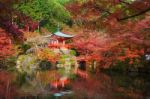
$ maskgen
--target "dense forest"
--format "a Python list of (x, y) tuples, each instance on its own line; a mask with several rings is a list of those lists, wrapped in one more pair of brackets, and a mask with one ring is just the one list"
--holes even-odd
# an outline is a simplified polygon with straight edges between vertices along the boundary
[(11, 1), (5, 0), (0, 2), (1, 4), (1, 32), (1, 59), (12, 56), (16, 56), (20, 53), (14, 49), (18, 46), (22, 46), (28, 37), (37, 35), (41, 35), (52, 32), (56, 31), (58, 24), (62, 30), (67, 32), (71, 32), (78, 35), (74, 39), (72, 43), (73, 47), (80, 53), (80, 55), (92, 57), (88, 61), (98, 61), (101, 67), (109, 67), (117, 63), (126, 62), (134, 68), (142, 67), (146, 66), (144, 59), (141, 58), (150, 52), (149, 46), (149, 36), (150, 38), (149, 29), (150, 23), (149, 18), (149, 14), (150, 4), (149, 0), (141, 0), (143, 1), (135, 0), (107, 0), (109, 1), (101, 0), (56, 0), (42, 0), (44, 1), (35, 0)]
[[(86, 79), (88, 72), (97, 74), (103, 71), (107, 70), (124, 73), (128, 72), (145, 73), (149, 74), (150, 72), (150, 4), (150, 0), (0, 0), (0, 71), (7, 71), (16, 72), (24, 76), (26, 75), (33, 79), (34, 77), (42, 80), (42, 74), (36, 72), (45, 71), (52, 76), (51, 78), (55, 79), (58, 77), (53, 77), (53, 74), (57, 76), (61, 74), (57, 72), (57, 69), (62, 66), (67, 71), (71, 70), (69, 66), (73, 66), (73, 71), (82, 77)], [(48, 82), (53, 80), (48, 80), (47, 76), (46, 75), (44, 79)], [(60, 45), (56, 43), (61, 42)], [(20, 85), (23, 83), (19, 81)], [(49, 43), (53, 41), (53, 44)], [(79, 71), (76, 69), (82, 69)], [(23, 81), (25, 82), (26, 77)], [(50, 70), (52, 72), (47, 72)]]

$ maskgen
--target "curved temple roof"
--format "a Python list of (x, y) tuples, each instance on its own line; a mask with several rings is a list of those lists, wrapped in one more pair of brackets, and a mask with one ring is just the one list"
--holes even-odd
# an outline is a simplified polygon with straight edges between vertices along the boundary
[(59, 31), (58, 31), (54, 33), (54, 35), (62, 37), (71, 38), (75, 36), (73, 35), (71, 35), (63, 33)]

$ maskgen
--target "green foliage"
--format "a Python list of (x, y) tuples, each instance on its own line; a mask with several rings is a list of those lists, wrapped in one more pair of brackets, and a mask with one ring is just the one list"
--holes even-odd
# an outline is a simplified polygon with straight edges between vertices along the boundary
[(118, 60), (111, 68), (112, 70), (121, 71), (126, 71), (129, 66), (129, 61), (131, 60), (127, 59), (124, 61), (122, 61)]
[(65, 4), (70, 2), (71, 1), (73, 0), (54, 0), (56, 1), (63, 5), (65, 5)]
[[(140, 58), (136, 58), (130, 59), (128, 58), (124, 60), (126, 61), (122, 61), (118, 60), (111, 68), (112, 70), (116, 70), (120, 72), (120, 71), (129, 72), (127, 71), (136, 72), (140, 72), (141, 70), (139, 69), (142, 69), (147, 68), (145, 69), (149, 70), (148, 66), (149, 68), (149, 62), (145, 61), (145, 59), (142, 55)], [(130, 65), (130, 61), (133, 61), (132, 65), (131, 63)], [(140, 59), (140, 63), (139, 61)]]
[(128, 3), (131, 3), (137, 0), (123, 0)]
[(69, 56), (70, 55), (61, 55), (60, 62), (61, 64), (65, 64), (67, 58), (68, 60)]
[(41, 70), (49, 70), (50, 69), (52, 65), (49, 61), (45, 60), (44, 60), (40, 62), (39, 66)]
[(20, 72), (17, 77), (16, 83), (20, 86), (21, 86), (27, 82), (26, 78), (27, 74), (25, 73), (20, 74)]
[(30, 50), (31, 46), (27, 44), (22, 44), (20, 47), (22, 50), (24, 54), (29, 48)]
[(70, 73), (69, 77), (71, 80), (75, 80), (77, 77), (77, 75), (73, 73)]
[(75, 56), (76, 55), (76, 51), (74, 50), (70, 50), (70, 55), (74, 55)]
[(32, 75), (38, 67), (39, 65), (39, 61), (38, 63), (37, 57), (30, 54), (28, 55), (20, 55), (17, 60), (17, 64), (16, 69), (17, 67), (18, 72), (23, 73), (28, 73), (26, 74)]
[(69, 1), (74, 3), (75, 2), (82, 3), (80, 4), (87, 2), (89, 0), (71, 0)]
[(65, 70), (64, 68), (60, 68), (62, 69), (58, 69), (58, 73), (61, 75), (64, 75), (66, 71)]
[(71, 55), (67, 55), (63, 54), (65, 55), (61, 55), (59, 62), (62, 64), (64, 64), (69, 63), (74, 64), (75, 61), (72, 55), (70, 56)]
[(6, 69), (10, 71), (11, 69), (13, 72), (15, 65), (16, 67), (16, 63), (17, 57), (16, 56), (13, 56), (9, 57), (3, 60), (0, 60), (0, 69)]
[[(39, 24), (45, 27), (50, 30), (53, 30), (55, 25), (56, 27), (58, 23), (62, 23), (62, 24), (66, 23), (70, 20), (70, 16), (69, 12), (65, 9), (64, 4), (65, 4), (71, 0), (25, 0), (27, 1), (22, 1), (22, 3), (18, 4), (17, 3), (14, 7), (18, 10), (25, 14), (25, 15), (30, 16), (33, 20), (38, 21), (41, 23)], [(44, 25), (43, 23), (44, 20)]]

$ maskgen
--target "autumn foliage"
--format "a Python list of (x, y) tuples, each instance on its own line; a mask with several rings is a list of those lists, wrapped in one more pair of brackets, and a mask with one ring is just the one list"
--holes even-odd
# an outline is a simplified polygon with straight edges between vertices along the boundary
[[(82, 3), (70, 3), (72, 4), (66, 6), (67, 9), (72, 13), (72, 17), (74, 24), (78, 25), (86, 30), (90, 30), (90, 32), (84, 31), (83, 32), (78, 34), (74, 41), (74, 45), (77, 49), (81, 55), (88, 57), (87, 59), (92, 60), (100, 61), (102, 67), (108, 67), (113, 64), (116, 60), (124, 61), (128, 58), (130, 60), (129, 64), (133, 64), (133, 59), (137, 59), (139, 63), (139, 59), (143, 54), (149, 53), (150, 41), (149, 29), (150, 27), (150, 19), (148, 11), (149, 8), (150, 10), (150, 5), (148, 1), (149, 0), (145, 0), (139, 1), (138, 0), (127, 2), (129, 1), (117, 0), (111, 0), (107, 1), (107, 0), (103, 1), (97, 0), (89, 0), (89, 1)], [(94, 32), (97, 31), (97, 33)]]
[[(150, 15), (148, 11), (150, 10), (150, 5), (149, 0), (87, 0), (84, 2), (75, 1), (77, 2), (71, 2), (65, 5), (66, 10), (70, 12), (71, 18), (68, 23), (73, 31), (75, 30), (75, 26), (78, 27), (78, 31), (75, 31), (76, 35), (73, 39), (72, 48), (77, 50), (79, 53), (78, 60), (95, 61), (100, 62), (103, 67), (109, 67), (114, 61), (119, 60), (123, 61), (129, 58), (131, 65), (134, 58), (138, 59), (138, 58), (145, 54), (150, 53), (150, 36), (149, 32), (150, 24)], [(10, 7), (6, 7), (8, 0), (4, 2), (0, 2), (3, 6), (2, 14), (0, 14), (2, 27), (11, 34), (12, 38), (22, 40), (26, 39), (32, 35), (37, 35), (33, 33), (40, 25), (39, 22), (35, 21), (31, 17), (13, 9), (12, 10), (12, 6), (14, 2), (10, 2)], [(5, 44), (8, 38), (4, 38), (8, 33), (1, 33), (0, 35), (5, 35), (0, 41), (2, 47), (0, 47), (2, 51), (2, 56), (6, 56), (11, 53), (11, 50), (5, 50), (7, 49), (11, 49), (11, 45), (10, 43)], [(46, 59), (50, 61), (54, 61), (58, 60), (59, 55), (55, 55), (55, 54), (48, 51), (40, 50), (39, 55), (41, 59)], [(20, 29), (24, 31), (29, 31), (24, 33)], [(10, 15), (11, 10), (13, 12)]]
[(47, 60), (54, 63), (57, 61), (58, 61), (58, 60), (60, 57), (60, 55), (53, 52), (52, 50), (48, 49), (40, 49), (42, 50), (38, 50), (37, 54), (38, 54), (39, 59), (43, 60)]
[(7, 57), (13, 54), (14, 52), (12, 43), (11, 39), (7, 33), (4, 29), (0, 28), (0, 59), (6, 58)]

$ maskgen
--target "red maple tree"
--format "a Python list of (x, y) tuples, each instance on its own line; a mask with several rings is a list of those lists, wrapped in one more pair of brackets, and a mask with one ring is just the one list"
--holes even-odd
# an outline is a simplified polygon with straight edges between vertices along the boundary
[(7, 57), (13, 54), (14, 52), (12, 42), (8, 34), (4, 29), (0, 28), (0, 59), (6, 58)]

